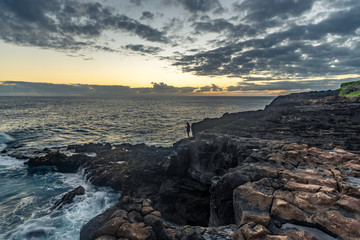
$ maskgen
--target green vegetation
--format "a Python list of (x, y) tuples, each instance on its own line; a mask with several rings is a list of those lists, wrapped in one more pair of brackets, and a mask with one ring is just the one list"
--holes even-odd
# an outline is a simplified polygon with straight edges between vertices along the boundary
[(340, 89), (340, 91), (339, 96), (344, 97), (356, 97), (360, 96), (360, 81), (357, 81), (353, 82), (349, 82), (341, 84)]

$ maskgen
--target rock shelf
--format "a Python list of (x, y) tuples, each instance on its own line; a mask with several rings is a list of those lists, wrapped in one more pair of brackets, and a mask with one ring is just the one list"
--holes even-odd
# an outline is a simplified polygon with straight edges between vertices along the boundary
[(184, 139), (167, 148), (125, 144), (117, 145), (92, 144), (68, 146), (69, 155), (58, 152), (49, 152), (43, 156), (30, 159), (27, 163), (30, 169), (40, 166), (51, 166), (62, 172), (73, 172), (83, 167), (88, 178), (92, 184), (111, 187), (122, 192), (118, 204), (97, 216), (83, 227), (80, 236), (81, 240), (94, 239), (100, 240), (121, 239), (262, 239), (318, 239), (319, 235), (326, 239), (338, 239), (351, 240), (360, 239), (360, 98), (338, 98), (338, 91), (325, 91), (294, 94), (278, 97), (264, 110), (229, 114), (217, 119), (207, 119), (192, 125), (194, 137), (190, 139)]

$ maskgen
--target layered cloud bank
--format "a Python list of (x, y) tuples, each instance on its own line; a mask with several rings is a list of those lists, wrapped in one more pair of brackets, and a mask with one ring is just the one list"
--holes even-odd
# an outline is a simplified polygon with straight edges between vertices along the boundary
[(162, 82), (158, 83), (153, 82), (152, 87), (144, 88), (132, 88), (128, 86), (110, 85), (94, 85), (72, 84), (58, 84), (44, 83), (24, 82), (6, 81), (0, 82), (0, 96), (109, 96), (116, 97), (114, 96), (155, 95), (175, 95), (184, 96), (207, 95), (234, 95), (231, 93), (239, 93), (241, 95), (264, 95), (271, 96), (304, 90), (310, 90), (309, 87), (313, 90), (335, 89), (339, 88), (341, 81), (329, 80), (316, 80), (309, 82), (300, 82), (295, 84), (292, 82), (271, 83), (264, 85), (258, 85), (250, 83), (240, 84), (236, 86), (230, 86), (222, 88), (214, 84), (200, 87), (175, 87)]
[[(242, 89), (250, 90), (271, 89), (285, 89), (294, 84), (301, 89), (313, 89), (314, 86), (332, 84), (331, 81), (360, 76), (360, 2), (356, 0), (335, 1), (331, 0), (222, 0), (156, 0), (152, 1), (136, 0), (113, 1), (89, 0), (78, 1), (70, 0), (49, 1), (45, 0), (26, 0), (20, 1), (0, 0), (0, 40), (14, 45), (35, 47), (64, 52), (69, 55), (91, 60), (95, 52), (108, 52), (152, 57), (167, 63), (169, 67), (194, 75), (216, 78), (236, 79), (237, 84), (226, 89), (230, 91)], [(208, 88), (214, 89), (209, 83)], [(311, 81), (315, 79), (323, 82)]]

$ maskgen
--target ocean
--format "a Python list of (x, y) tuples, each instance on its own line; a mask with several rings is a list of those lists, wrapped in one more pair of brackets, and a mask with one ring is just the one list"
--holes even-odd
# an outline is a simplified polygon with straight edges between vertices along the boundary
[[(224, 113), (228, 113), (262, 109), (273, 100), (273, 97), (211, 97), (199, 96), (193, 97), (138, 96), (133, 97), (102, 98), (94, 97), (0, 97), (0, 152), (10, 146), (22, 152), (31, 151), (39, 149), (66, 146), (71, 144), (96, 143), (104, 143), (108, 142), (113, 144), (126, 143), (136, 144), (141, 143), (158, 146), (170, 146), (175, 142), (186, 137), (186, 122), (192, 123), (200, 121), (205, 118), (221, 117)], [(108, 188), (91, 186), (80, 168), (79, 173), (65, 174), (47, 171), (31, 171), (23, 164), (26, 159), (17, 159), (7, 155), (5, 151), (0, 156), (0, 239), (78, 239), (81, 226), (98, 214), (115, 204), (121, 193)], [(80, 185), (85, 188), (85, 195), (76, 197), (74, 203), (64, 207), (60, 210), (54, 211), (50, 208), (61, 198), (63, 194)]]

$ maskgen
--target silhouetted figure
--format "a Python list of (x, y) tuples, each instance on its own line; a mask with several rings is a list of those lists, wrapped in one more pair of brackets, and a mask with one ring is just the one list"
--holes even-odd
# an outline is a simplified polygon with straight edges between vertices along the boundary
[(191, 127), (189, 123), (187, 122), (186, 126), (185, 126), (187, 133), (188, 138), (190, 138), (190, 133)]

